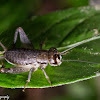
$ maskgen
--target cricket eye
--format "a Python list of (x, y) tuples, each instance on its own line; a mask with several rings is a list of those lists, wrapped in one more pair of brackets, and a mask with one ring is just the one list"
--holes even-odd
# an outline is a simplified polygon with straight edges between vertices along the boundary
[(57, 53), (56, 58), (57, 65), (59, 65), (63, 62), (61, 62), (62, 56), (58, 54)]
[(56, 48), (52, 47), (53, 48), (50, 48), (48, 53), (49, 57), (48, 55), (49, 63), (51, 66), (57, 66), (61, 64), (62, 63), (61, 60), (62, 58), (60, 54), (58, 54), (58, 52)]
[(56, 52), (54, 53), (58, 52), (56, 48), (55, 47), (51, 47), (49, 50), (49, 52)]
[(62, 59), (61, 55), (56, 54), (54, 55), (51, 57), (50, 56), (49, 63), (51, 66), (57, 66), (61, 64), (62, 63), (61, 59)]
[(61, 60), (61, 59), (60, 55), (57, 55), (58, 59)]

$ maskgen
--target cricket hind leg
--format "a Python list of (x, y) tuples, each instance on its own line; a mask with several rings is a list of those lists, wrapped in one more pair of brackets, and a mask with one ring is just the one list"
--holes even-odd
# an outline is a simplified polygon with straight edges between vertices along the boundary
[[(4, 50), (5, 51), (0, 51), (0, 60), (3, 60), (4, 58), (3, 54), (4, 54), (6, 50), (7, 52), (7, 49), (0, 41), (0, 45)], [(1, 66), (0, 65), (0, 67), (1, 67)]]
[(5, 68), (5, 64), (4, 66), (3, 64), (0, 70), (1, 73), (16, 73), (14, 74), (23, 73), (29, 71), (28, 79), (24, 87), (23, 92), (24, 92), (26, 87), (28, 83), (29, 81), (30, 83), (31, 75), (32, 71), (36, 71), (37, 70), (33, 68), (29, 69), (31, 68), (19, 67), (17, 67)]
[(13, 73), (17, 74), (18, 73), (22, 73), (26, 72), (30, 70), (29, 68), (19, 67), (17, 67), (5, 68), (5, 64), (4, 66), (3, 64), (0, 70), (1, 73)]
[(13, 45), (15, 48), (17, 39), (18, 33), (19, 33), (21, 44), (22, 42), (23, 46), (28, 48), (28, 47), (33, 49), (34, 48), (32, 44), (28, 38), (26, 34), (22, 28), (20, 27), (16, 29), (14, 39), (14, 44)]
[(6, 50), (7, 52), (7, 48), (0, 42), (0, 46), (4, 49), (4, 51), (0, 51), (0, 54), (3, 54)]
[(29, 71), (28, 79), (24, 87), (23, 92), (24, 92), (26, 87), (28, 83), (29, 82), (30, 82), (31, 77), (31, 73), (33, 70), (33, 68), (29, 69), (31, 68), (18, 67), (5, 68), (4, 69), (5, 66), (3, 64), (0, 70), (1, 73), (15, 73), (15, 74), (19, 73), (23, 73)]
[(0, 60), (3, 60), (4, 58), (4, 56), (0, 56)]

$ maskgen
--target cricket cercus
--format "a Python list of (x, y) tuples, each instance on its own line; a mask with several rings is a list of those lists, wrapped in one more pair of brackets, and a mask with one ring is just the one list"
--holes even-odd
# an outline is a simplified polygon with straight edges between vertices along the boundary
[[(29, 71), (28, 79), (24, 87), (23, 91), (24, 91), (28, 83), (29, 82), (30, 82), (32, 70), (33, 72), (36, 71), (39, 67), (42, 70), (46, 78), (51, 85), (52, 87), (51, 80), (50, 82), (49, 78), (44, 69), (45, 69), (48, 64), (48, 63), (52, 66), (56, 66), (61, 65), (62, 61), (75, 61), (86, 62), (88, 61), (76, 60), (63, 60), (61, 55), (66, 55), (67, 52), (73, 48), (74, 48), (79, 45), (84, 43), (88, 40), (86, 40), (82, 43), (80, 43), (64, 51), (60, 52), (58, 52), (56, 48), (53, 48), (53, 47), (48, 50), (42, 50), (42, 45), (41, 45), (39, 50), (35, 49), (34, 49), (32, 44), (28, 38), (24, 31), (21, 27), (20, 27), (16, 29), (14, 39), (14, 48), (9, 50), (7, 50), (7, 49), (0, 41), (0, 44), (4, 50), (5, 51), (0, 51), (0, 54), (2, 54), (2, 56), (0, 56), (0, 59), (5, 59), (7, 62), (13, 64), (11, 65), (15, 65), (15, 67), (7, 68), (3, 68), (5, 67), (3, 64), (0, 70), (1, 73), (23, 73)], [(17, 39), (18, 33), (19, 33), (21, 43), (25, 45), (26, 47), (30, 47), (33, 49), (23, 48), (17, 48), (15, 47)], [(94, 63), (92, 62), (87, 62), (90, 63)]]

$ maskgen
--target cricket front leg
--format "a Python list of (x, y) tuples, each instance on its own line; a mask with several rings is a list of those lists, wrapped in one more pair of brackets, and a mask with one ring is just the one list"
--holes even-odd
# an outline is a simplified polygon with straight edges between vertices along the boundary
[[(46, 66), (44, 64), (40, 66), (40, 68), (43, 72), (46, 78), (50, 84), (52, 86), (53, 86), (49, 78), (44, 69)], [(44, 68), (44, 66), (45, 66), (45, 67)]]

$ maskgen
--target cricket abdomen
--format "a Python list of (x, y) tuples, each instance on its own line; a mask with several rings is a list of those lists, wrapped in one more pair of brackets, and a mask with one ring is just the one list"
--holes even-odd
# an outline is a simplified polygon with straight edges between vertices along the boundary
[(37, 62), (38, 63), (43, 63), (48, 61), (44, 61), (41, 57), (38, 61), (39, 56), (41, 55), (41, 51), (39, 50), (24, 49), (11, 49), (13, 50), (9, 50), (5, 52), (4, 56), (7, 61), (13, 64), (22, 65), (26, 65), (33, 64)]

